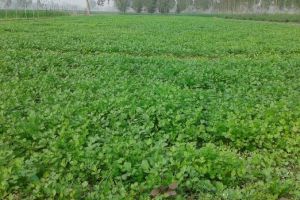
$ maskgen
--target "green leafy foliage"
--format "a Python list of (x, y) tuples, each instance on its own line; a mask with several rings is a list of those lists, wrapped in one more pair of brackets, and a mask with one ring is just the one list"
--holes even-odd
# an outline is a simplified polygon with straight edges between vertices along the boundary
[(217, 15), (215, 16), (231, 19), (250, 20), (262, 21), (281, 22), (287, 22), (300, 23), (300, 14), (230, 14), (220, 14), (222, 15)]
[(152, 197), (186, 199), (226, 199), (230, 200), (247, 199), (299, 199), (300, 111), (300, 26), (291, 24), (276, 24), (260, 22), (228, 20), (217, 18), (186, 16), (161, 16), (100, 15), (88, 17), (64, 17), (49, 19), (25, 21), (5, 21), (1, 23), (0, 34), (0, 199), (148, 199)]

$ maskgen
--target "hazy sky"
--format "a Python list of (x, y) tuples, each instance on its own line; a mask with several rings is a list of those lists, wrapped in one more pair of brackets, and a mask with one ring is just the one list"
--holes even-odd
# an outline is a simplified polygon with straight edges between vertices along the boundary
[(67, 3), (79, 5), (84, 6), (86, 1), (87, 0), (61, 0), (61, 2), (67, 2)]
[[(83, 6), (86, 6), (86, 0), (60, 0), (60, 3), (61, 2), (72, 4)], [(113, 6), (113, 2), (111, 0), (110, 5), (106, 5), (108, 4), (106, 2), (105, 7), (112, 7)], [(58, 1), (59, 1), (59, 0), (56, 0)]]

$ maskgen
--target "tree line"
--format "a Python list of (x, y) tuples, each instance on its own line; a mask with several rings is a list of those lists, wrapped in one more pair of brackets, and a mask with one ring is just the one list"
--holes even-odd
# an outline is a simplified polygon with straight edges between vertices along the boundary
[[(113, 1), (115, 6), (119, 11), (124, 13), (130, 10), (139, 13), (143, 12), (150, 13), (164, 13), (175, 12), (180, 13), (184, 11), (205, 11), (214, 13), (221, 12), (245, 12), (274, 11), (282, 11), (296, 9), (300, 9), (300, 0), (82, 0), (82, 3), (87, 3), (87, 9), (91, 8), (94, 9), (98, 6), (103, 6), (107, 2)], [(45, 8), (49, 7), (51, 8), (60, 7), (60, 4), (58, 0), (0, 0), (0, 7), (5, 8), (9, 8), (13, 7), (18, 8), (30, 7)]]
[[(80, 7), (72, 4), (72, 2), (70, 3), (66, 3), (67, 1), (64, 2), (60, 0), (0, 0), (0, 8), (3, 9), (25, 9), (27, 8), (32, 10), (37, 9), (44, 9), (59, 10), (63, 10), (63, 9), (67, 10), (71, 10), (75, 9), (79, 11)], [(92, 0), (88, 0), (92, 3), (93, 2), (97, 6), (96, 1)], [(85, 1), (83, 0), (82, 0), (83, 2)]]
[[(253, 12), (270, 10), (277, 11), (289, 9), (296, 9), (300, 8), (300, 0), (114, 0), (116, 8), (121, 12), (125, 12), (132, 8), (135, 12), (139, 13), (144, 12), (153, 13), (157, 12), (162, 13), (169, 13), (170, 11), (174, 11), (178, 13), (188, 10), (190, 11), (193, 10), (216, 12)], [(98, 6), (100, 1), (102, 3), (106, 0), (98, 0)]]

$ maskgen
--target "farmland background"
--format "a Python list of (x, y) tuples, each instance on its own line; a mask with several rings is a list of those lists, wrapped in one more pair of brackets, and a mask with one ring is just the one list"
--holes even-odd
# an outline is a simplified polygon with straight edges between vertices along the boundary
[(280, 13), (287, 14), (294, 14), (298, 13), (297, 21), (299, 21), (299, 16), (300, 0), (77, 0), (73, 1), (63, 0), (0, 0), (0, 19), (13, 18), (34, 18), (59, 15), (68, 14), (74, 15), (77, 14), (90, 13), (91, 11), (98, 12), (100, 11), (113, 12), (148, 13), (191, 13), (195, 14), (199, 13), (214, 14), (260, 14), (258, 15), (267, 14), (275, 14)]

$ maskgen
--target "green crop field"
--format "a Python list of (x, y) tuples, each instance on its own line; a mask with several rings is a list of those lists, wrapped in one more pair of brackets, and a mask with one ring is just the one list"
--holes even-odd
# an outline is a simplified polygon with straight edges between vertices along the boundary
[(0, 21), (0, 199), (150, 199), (257, 200), (296, 200), (300, 198), (300, 25), (292, 24), (234, 20), (210, 17), (189, 16), (113, 15), (58, 17), (49, 19)]
[(206, 16), (211, 17), (218, 17), (230, 19), (249, 20), (261, 21), (280, 22), (285, 22), (300, 23), (300, 14), (229, 14), (223, 13), (225, 14), (189, 14), (192, 15), (196, 15), (204, 17)]
[(216, 16), (221, 17), (233, 19), (250, 20), (262, 21), (281, 22), (287, 22), (300, 23), (300, 14), (224, 14), (216, 15)]

